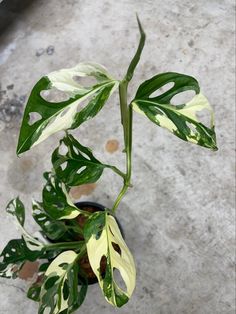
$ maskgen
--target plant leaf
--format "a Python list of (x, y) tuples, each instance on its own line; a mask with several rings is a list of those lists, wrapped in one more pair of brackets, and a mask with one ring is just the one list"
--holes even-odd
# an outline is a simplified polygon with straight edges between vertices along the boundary
[[(88, 255), (91, 266), (98, 279), (99, 283), (104, 295), (108, 302), (115, 306), (120, 307), (126, 303), (127, 303), (135, 287), (136, 273), (134, 261), (132, 256), (128, 248), (123, 239), (118, 226), (114, 217), (106, 212), (97, 212), (90, 217), (84, 228), (84, 235), (86, 242)], [(126, 286), (126, 291), (117, 284), (114, 278), (114, 270), (118, 270)], [(105, 258), (106, 260), (106, 269), (104, 274), (102, 270), (101, 261)]]
[(46, 257), (43, 250), (39, 251), (33, 251), (29, 250), (24, 240), (22, 239), (14, 239), (8, 242), (8, 243), (2, 252), (0, 258), (0, 277), (12, 278), (16, 278), (19, 271), (26, 261), (35, 261), (37, 258), (42, 257), (40, 258)]
[(6, 208), (7, 212), (11, 214), (16, 217), (19, 223), (23, 226), (25, 221), (25, 210), (24, 205), (21, 200), (20, 200), (18, 196), (16, 199), (11, 200), (8, 204)]
[(39, 202), (34, 202), (33, 205), (33, 214), (32, 214), (34, 219), (38, 224), (41, 228), (47, 237), (52, 240), (56, 240), (59, 239), (66, 233), (67, 229), (64, 222), (53, 219), (47, 212), (46, 213), (42, 207), (42, 204), (38, 203)]
[[(60, 146), (53, 152), (52, 157), (52, 163), (55, 170), (57, 176), (61, 181), (65, 182), (70, 186), (77, 186), (82, 184), (93, 183), (97, 181), (101, 177), (104, 168), (108, 166), (103, 164), (94, 157), (90, 149), (82, 145), (71, 135), (68, 135), (60, 141), (60, 145), (64, 144), (67, 147), (68, 151), (64, 156), (59, 153)], [(63, 164), (67, 164), (66, 165), (65, 169), (61, 169)]]
[(40, 293), (40, 301), (39, 314), (49, 313), (52, 314), (56, 314), (60, 313), (64, 311), (69, 314), (74, 312), (82, 303), (86, 295), (87, 289), (87, 284), (85, 281), (78, 292), (78, 266), (77, 259), (78, 255), (73, 251), (67, 251), (60, 254), (57, 258), (53, 260), (49, 267), (47, 269), (45, 273), (43, 284)]
[(36, 254), (40, 254), (44, 247), (44, 244), (32, 236), (26, 231), (24, 227), (25, 217), (25, 208), (23, 204), (18, 197), (15, 199), (11, 200), (8, 204), (5, 210), (15, 218), (16, 225), (20, 231), (25, 242), (29, 250), (35, 252)]
[[(17, 154), (23, 153), (44, 140), (49, 136), (61, 130), (73, 129), (76, 128), (84, 122), (93, 117), (100, 111), (107, 100), (113, 92), (119, 85), (117, 81), (110, 77), (105, 68), (95, 63), (81, 63), (72, 68), (55, 71), (40, 79), (33, 88), (25, 109), (18, 142), (17, 150)], [(40, 94), (41, 92), (53, 88), (65, 93), (70, 99), (58, 103), (46, 101)], [(74, 77), (90, 77), (96, 80), (95, 84), (88, 87), (83, 86), (75, 81)], [(39, 118), (31, 123), (30, 120), (32, 114), (37, 114)], [(79, 106), (85, 101), (89, 102), (84, 108), (79, 110)]]
[[(166, 128), (171, 132), (183, 140), (188, 141), (213, 150), (217, 150), (216, 141), (216, 137), (214, 129), (214, 116), (213, 111), (206, 97), (201, 94), (199, 84), (193, 77), (177, 73), (170, 72), (159, 74), (141, 84), (132, 103), (133, 109), (147, 116), (151, 121), (160, 126)], [(196, 95), (190, 101), (185, 104), (176, 105), (172, 105), (171, 101), (174, 96), (182, 92), (188, 90), (195, 91)], [(211, 118), (211, 126), (208, 127), (201, 123), (196, 114), (206, 108), (210, 112)], [(172, 82), (175, 85), (160, 95), (151, 97), (154, 92), (155, 92), (165, 85)]]
[(46, 172), (44, 176), (47, 182), (43, 189), (42, 196), (43, 199), (42, 206), (47, 214), (52, 218), (57, 220), (66, 219), (73, 219), (78, 216), (81, 212), (73, 203), (68, 193), (68, 187), (62, 182), (54, 175), (52, 173)]

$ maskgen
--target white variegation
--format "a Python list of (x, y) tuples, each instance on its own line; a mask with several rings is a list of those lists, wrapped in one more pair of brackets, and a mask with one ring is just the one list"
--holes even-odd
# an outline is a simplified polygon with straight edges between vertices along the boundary
[[(76, 100), (56, 114), (55, 117), (50, 117), (50, 122), (43, 128), (41, 133), (37, 140), (33, 143), (32, 147), (37, 145), (46, 139), (53, 134), (59, 131), (69, 129), (72, 125), (74, 123), (76, 114), (77, 114), (79, 105), (90, 97), (97, 93), (105, 87), (108, 86), (113, 86), (110, 92), (110, 95), (118, 88), (119, 82), (113, 79), (108, 73), (104, 66), (94, 63), (81, 63), (76, 66), (72, 68), (64, 69), (58, 70), (60, 71), (55, 71), (47, 75), (52, 87), (57, 89), (63, 92), (69, 96), (69, 97), (73, 97), (77, 95), (81, 95), (82, 97)], [(98, 85), (87, 87), (83, 87), (82, 85), (75, 81), (74, 77), (85, 77), (90, 76), (96, 78)]]
[[(114, 217), (110, 215), (106, 214), (106, 220), (104, 228), (98, 240), (95, 235), (91, 237), (87, 243), (87, 250), (90, 264), (99, 281), (99, 284), (108, 302), (115, 306), (117, 306), (115, 294), (123, 294), (130, 298), (132, 294), (135, 287), (136, 277), (136, 270), (134, 261), (133, 257), (128, 248), (122, 236), (116, 221)], [(111, 270), (112, 275), (115, 269), (119, 270), (122, 277), (126, 286), (126, 291), (123, 291), (117, 284), (113, 277), (111, 283), (110, 281), (110, 286), (113, 291), (111, 298), (107, 298), (106, 294), (104, 281), (100, 273), (100, 263), (103, 256), (107, 256), (107, 265)], [(118, 245), (121, 251), (121, 255), (113, 248), (112, 242)]]
[[(153, 105), (157, 105), (159, 111), (162, 112), (162, 108), (167, 108), (172, 111), (181, 116), (190, 118), (197, 123), (200, 123), (200, 121), (197, 117), (197, 113), (205, 109), (207, 109), (210, 113), (211, 117), (210, 121), (211, 127), (214, 127), (214, 113), (212, 108), (206, 97), (201, 93), (194, 95), (194, 97), (182, 107), (178, 108), (178, 106), (163, 104), (159, 104), (153, 103)], [(164, 111), (163, 114), (156, 114), (155, 118), (155, 122), (161, 127), (168, 129), (171, 133), (177, 131), (177, 127), (172, 120), (170, 120), (166, 115)], [(193, 129), (194, 130), (190, 129), (190, 134), (186, 136), (188, 141), (197, 144), (198, 140), (194, 131), (195, 126), (196, 125), (192, 124)], [(132, 104), (134, 110), (139, 113), (145, 116), (145, 112), (140, 109), (138, 105), (138, 100), (137, 102), (133, 101)], [(143, 99), (142, 102), (147, 102), (149, 105), (153, 102), (150, 100), (145, 101)]]
[[(68, 304), (67, 300), (64, 300), (63, 293), (63, 285), (66, 279), (68, 279), (68, 270), (72, 267), (75, 262), (78, 255), (73, 251), (69, 250), (71, 251), (66, 251), (62, 253), (54, 259), (47, 269), (45, 273), (45, 278), (47, 279), (54, 276), (59, 276), (58, 281), (60, 281), (60, 285), (58, 285), (59, 287), (58, 286), (57, 300), (58, 300), (60, 296), (60, 306), (57, 301), (57, 303), (53, 310), (52, 308), (50, 312), (52, 314), (56, 314), (60, 313), (66, 309), (68, 308)], [(45, 294), (47, 294), (47, 290), (45, 287), (46, 280), (42, 286), (40, 294), (40, 300), (42, 300), (43, 299)], [(63, 264), (68, 264), (68, 266), (66, 267), (62, 267)], [(42, 301), (40, 301), (41, 306), (42, 305)]]

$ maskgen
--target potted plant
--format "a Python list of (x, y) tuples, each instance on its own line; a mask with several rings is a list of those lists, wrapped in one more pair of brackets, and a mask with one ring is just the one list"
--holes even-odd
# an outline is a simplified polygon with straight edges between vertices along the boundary
[[(81, 63), (74, 67), (53, 72), (41, 78), (32, 89), (24, 113), (18, 141), (17, 154), (21, 154), (42, 142), (51, 135), (59, 131), (65, 131), (65, 135), (60, 141), (59, 145), (52, 154), (52, 170), (44, 174), (46, 182), (42, 192), (42, 201), (33, 203), (33, 218), (40, 227), (41, 233), (34, 235), (29, 234), (24, 227), (25, 217), (25, 207), (19, 198), (14, 199), (7, 205), (7, 212), (13, 215), (21, 231), (22, 237), (10, 241), (1, 254), (0, 276), (15, 279), (26, 261), (42, 260), (36, 282), (29, 288), (28, 297), (39, 302), (39, 314), (72, 313), (81, 305), (85, 297), (88, 284), (98, 281), (106, 301), (119, 308), (128, 301), (134, 291), (136, 274), (134, 260), (124, 240), (119, 224), (116, 219), (116, 211), (123, 197), (131, 185), (132, 143), (132, 114), (134, 109), (159, 126), (165, 128), (181, 139), (217, 151), (214, 127), (214, 114), (208, 101), (202, 93), (196, 79), (188, 75), (170, 72), (158, 74), (147, 80), (140, 85), (132, 101), (128, 105), (127, 98), (127, 91), (145, 43), (145, 34), (137, 17), (139, 29), (141, 35), (139, 45), (124, 77), (121, 81), (114, 79), (103, 66), (93, 63)], [(119, 90), (120, 110), (124, 136), (124, 152), (126, 156), (126, 172), (122, 171), (115, 166), (103, 163), (97, 159), (89, 148), (82, 145), (70, 132), (98, 114), (110, 96), (117, 89)], [(73, 203), (69, 195), (70, 187), (97, 182), (106, 167), (122, 178), (124, 184), (111, 209), (98, 204), (90, 203)], [(66, 94), (68, 98), (58, 102), (50, 102), (43, 97), (41, 91), (55, 89)], [(171, 101), (175, 95), (190, 90), (196, 94), (188, 103), (173, 105)], [(197, 116), (198, 112), (205, 109), (209, 111), (211, 118), (210, 126), (204, 125)], [(97, 82), (88, 86), (82, 86), (75, 78), (91, 77)], [(118, 270), (126, 286), (122, 287), (114, 276)], [(173, 85), (163, 92), (163, 87), (169, 86), (170, 82)], [(62, 146), (66, 151), (61, 152)]]

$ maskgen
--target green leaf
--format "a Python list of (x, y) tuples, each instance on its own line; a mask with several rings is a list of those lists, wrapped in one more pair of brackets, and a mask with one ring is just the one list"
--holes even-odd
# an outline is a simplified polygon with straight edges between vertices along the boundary
[[(206, 97), (201, 94), (198, 82), (193, 77), (177, 73), (170, 72), (157, 75), (141, 84), (132, 103), (133, 109), (147, 116), (151, 121), (160, 126), (167, 129), (175, 135), (182, 139), (213, 150), (217, 150), (216, 141), (216, 137), (214, 129), (214, 116), (213, 111)], [(182, 92), (188, 90), (195, 91), (196, 95), (190, 101), (185, 104), (175, 105), (171, 104), (171, 101), (174, 96)], [(204, 109), (209, 110), (211, 117), (211, 126), (208, 127), (201, 123), (196, 114)], [(168, 83), (175, 83), (170, 89), (158, 96), (152, 96), (152, 94)]]
[(24, 205), (19, 198), (18, 196), (16, 199), (11, 200), (8, 204), (6, 208), (7, 212), (11, 214), (16, 217), (19, 223), (23, 226), (25, 221), (25, 210)]
[[(93, 183), (97, 181), (100, 177), (105, 167), (110, 167), (103, 164), (94, 157), (90, 149), (82, 145), (71, 135), (68, 135), (60, 141), (60, 145), (65, 145), (67, 149), (67, 153), (62, 156), (59, 152), (60, 146), (56, 149), (52, 155), (52, 163), (55, 170), (57, 176), (61, 181), (66, 182), (70, 186), (76, 186), (89, 183)], [(63, 169), (62, 165), (65, 165), (65, 168)]]
[(12, 278), (16, 278), (19, 271), (26, 261), (34, 261), (38, 258), (40, 257), (42, 258), (46, 257), (43, 250), (39, 251), (31, 251), (27, 246), (24, 240), (22, 239), (14, 239), (8, 242), (8, 243), (2, 252), (0, 258), (0, 277)]
[[(135, 287), (136, 273), (134, 261), (132, 256), (128, 248), (123, 239), (116, 221), (115, 218), (106, 212), (97, 212), (92, 215), (87, 222), (84, 228), (84, 235), (86, 242), (88, 255), (91, 267), (98, 279), (100, 286), (107, 301), (116, 307), (120, 307), (126, 303), (127, 303), (132, 294)], [(126, 286), (126, 289), (120, 287), (116, 281), (114, 272), (118, 270)], [(105, 273), (104, 275), (101, 264), (104, 259), (106, 260), (106, 266)]]
[[(109, 97), (118, 86), (118, 82), (112, 78), (110, 76), (104, 67), (93, 63), (81, 63), (72, 68), (55, 71), (40, 79), (33, 88), (25, 109), (18, 142), (17, 150), (17, 154), (23, 153), (44, 140), (51, 135), (61, 130), (73, 129), (76, 128), (84, 122), (95, 116), (102, 108)], [(70, 98), (61, 102), (50, 102), (46, 100), (41, 96), (41, 92), (53, 88), (64, 93)], [(75, 77), (89, 77), (96, 80), (95, 84), (88, 87), (82, 85), (75, 81)], [(39, 120), (31, 121), (31, 115), (37, 115)], [(87, 104), (82, 110), (81, 106), (86, 100)]]
[(57, 258), (53, 260), (49, 267), (47, 269), (45, 273), (43, 284), (40, 293), (40, 301), (39, 314), (49, 313), (52, 314), (56, 314), (60, 313), (64, 311), (68, 314), (73, 313), (83, 302), (86, 295), (87, 289), (87, 284), (85, 281), (80, 288), (80, 291), (78, 291), (78, 265), (77, 261), (78, 255), (73, 251), (67, 251), (60, 254)]
[(41, 264), (38, 271), (38, 275), (36, 281), (32, 284), (28, 290), (27, 295), (28, 298), (34, 301), (39, 302), (40, 300), (40, 295), (42, 286), (45, 273), (45, 272), (50, 264), (51, 263), (47, 263), (49, 262)]
[(44, 233), (49, 239), (54, 240), (60, 239), (66, 232), (67, 230), (65, 223), (63, 221), (59, 221), (53, 218), (46, 212), (44, 210), (42, 207), (42, 204), (35, 202), (33, 204), (33, 214), (32, 214), (34, 219), (38, 224), (40, 226)]
[(47, 181), (47, 182), (43, 189), (42, 196), (43, 199), (42, 206), (47, 214), (52, 218), (56, 220), (59, 219), (73, 219), (78, 216), (81, 212), (73, 203), (68, 193), (68, 187), (60, 180), (56, 176), (51, 173), (47, 172), (43, 175)]

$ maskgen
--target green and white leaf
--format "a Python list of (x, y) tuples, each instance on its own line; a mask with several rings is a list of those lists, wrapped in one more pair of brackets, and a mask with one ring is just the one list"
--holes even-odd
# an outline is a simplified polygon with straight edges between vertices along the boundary
[[(103, 66), (93, 63), (81, 63), (72, 68), (59, 70), (51, 73), (41, 78), (34, 87), (28, 100), (25, 110), (20, 132), (17, 149), (17, 154), (23, 153), (46, 139), (51, 135), (59, 131), (76, 128), (86, 121), (94, 117), (99, 112), (114, 90), (118, 87), (119, 83), (111, 77)], [(64, 93), (70, 98), (61, 102), (50, 102), (46, 100), (41, 96), (41, 92), (52, 89), (53, 88)], [(96, 80), (95, 85), (88, 86), (83, 86), (74, 80), (77, 77), (89, 77)], [(32, 115), (39, 116), (35, 121), (30, 121)], [(84, 102), (88, 104), (82, 108)]]
[[(77, 186), (82, 184), (93, 183), (99, 179), (102, 174), (105, 167), (111, 167), (103, 164), (95, 158), (90, 149), (80, 144), (73, 136), (69, 134), (60, 141), (60, 145), (65, 145), (67, 149), (67, 153), (63, 155), (59, 153), (60, 146), (53, 152), (52, 157), (52, 163), (57, 176), (61, 181), (66, 182), (70, 186)], [(64, 170), (63, 165), (65, 165)]]
[[(174, 134), (183, 140), (188, 141), (213, 150), (217, 150), (216, 141), (216, 137), (214, 129), (214, 113), (206, 97), (200, 92), (200, 88), (198, 82), (193, 77), (182, 74), (171, 72), (170, 72), (157, 75), (141, 84), (132, 103), (133, 109), (138, 112), (147, 116), (151, 121), (160, 126), (167, 129)], [(171, 104), (171, 101), (174, 96), (186, 90), (193, 90), (196, 94), (190, 101), (185, 104), (175, 105)], [(211, 116), (210, 127), (204, 125), (197, 116), (198, 113), (204, 109), (208, 110)], [(175, 83), (170, 89), (158, 96), (153, 96), (151, 95), (168, 83)]]
[(8, 243), (2, 252), (0, 256), (0, 277), (13, 278), (13, 279), (17, 277), (19, 271), (22, 267), (26, 261), (34, 261), (38, 258), (40, 257), (44, 258), (44, 251), (31, 251), (27, 246), (24, 240), (25, 239), (14, 239), (8, 242)]
[(57, 176), (51, 173), (47, 172), (43, 175), (47, 181), (47, 182), (43, 189), (42, 196), (43, 201), (42, 206), (47, 214), (52, 218), (57, 220), (66, 219), (73, 219), (78, 216), (82, 212), (73, 204), (72, 200), (69, 195), (67, 185), (59, 180)]
[(85, 282), (81, 287), (79, 292), (78, 289), (78, 265), (77, 261), (78, 255), (73, 251), (67, 251), (62, 253), (55, 259), (52, 262), (45, 272), (44, 281), (40, 293), (40, 301), (39, 314), (44, 314), (48, 313), (52, 314), (65, 313), (69, 314), (74, 312), (82, 303), (86, 295), (87, 289), (87, 285)]
[[(115, 218), (106, 212), (99, 212), (92, 215), (84, 227), (84, 235), (86, 242), (88, 255), (91, 266), (98, 279), (100, 286), (107, 301), (116, 307), (120, 307), (126, 303), (127, 303), (132, 294), (135, 287), (136, 275), (136, 271), (133, 258), (126, 244), (123, 239)], [(121, 288), (116, 281), (114, 275), (114, 271), (119, 271), (122, 278), (126, 286), (126, 289)], [(102, 273), (101, 264), (101, 260), (105, 257), (106, 259), (106, 269), (105, 274)]]
[(28, 249), (31, 251), (40, 253), (43, 249), (44, 248), (44, 244), (32, 236), (26, 231), (24, 227), (25, 215), (25, 208), (23, 204), (20, 200), (21, 199), (17, 198), (10, 201), (7, 206), (6, 211), (10, 214), (15, 218), (15, 222), (17, 227), (20, 231)]
[(32, 214), (34, 219), (41, 228), (44, 233), (49, 239), (54, 240), (60, 239), (66, 232), (67, 230), (65, 223), (63, 221), (59, 221), (53, 218), (42, 208), (42, 204), (41, 204), (37, 202), (33, 202), (33, 212)]

